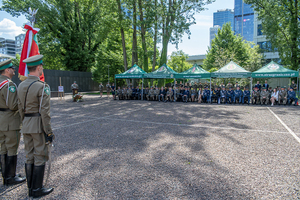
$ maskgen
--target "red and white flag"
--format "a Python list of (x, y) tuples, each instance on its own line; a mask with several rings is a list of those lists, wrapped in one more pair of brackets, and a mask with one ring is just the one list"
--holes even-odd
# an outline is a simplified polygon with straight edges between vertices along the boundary
[[(20, 59), (19, 70), (19, 79), (23, 81), (24, 80), (27, 78), (29, 73), (27, 67), (26, 63), (22, 62), (27, 58), (36, 55), (40, 55), (39, 50), (37, 36), (36, 34), (38, 33), (39, 29), (32, 26), (31, 23), (27, 23), (24, 27), (24, 29), (27, 29), (26, 35), (24, 41)], [(41, 81), (44, 81), (44, 74), (42, 74), (42, 75), (40, 78)]]

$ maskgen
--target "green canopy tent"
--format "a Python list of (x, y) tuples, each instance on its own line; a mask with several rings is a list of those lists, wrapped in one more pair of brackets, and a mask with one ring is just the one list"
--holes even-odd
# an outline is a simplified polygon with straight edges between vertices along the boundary
[[(246, 70), (245, 69), (241, 67), (237, 64), (234, 62), (232, 61), (220, 69), (216, 71), (211, 73), (211, 77), (214, 78), (250, 78), (251, 76), (251, 72)], [(252, 87), (252, 78), (251, 80), (251, 89)]]
[(165, 64), (164, 63), (161, 67), (154, 71), (150, 73), (145, 74), (144, 77), (144, 78), (153, 79), (174, 79), (174, 85), (175, 83), (175, 75), (179, 74)]
[[(116, 74), (115, 77), (115, 85), (117, 88), (116, 83), (116, 79), (143, 79), (145, 74), (147, 74), (146, 72), (137, 65), (136, 64), (134, 65), (128, 70), (123, 73), (119, 74)], [(142, 97), (143, 99), (143, 94)], [(143, 86), (142, 87), (143, 89)]]
[(207, 71), (201, 68), (199, 65), (195, 64), (191, 68), (183, 72), (179, 73), (175, 75), (175, 79), (176, 78), (192, 79), (190, 78), (198, 79), (202, 79), (211, 78), (211, 76), (210, 72)]
[(273, 61), (270, 62), (270, 63), (256, 71), (252, 73), (252, 78), (288, 78), (297, 77), (297, 87), (299, 87), (299, 71), (297, 71), (285, 68), (282, 66), (278, 64)]

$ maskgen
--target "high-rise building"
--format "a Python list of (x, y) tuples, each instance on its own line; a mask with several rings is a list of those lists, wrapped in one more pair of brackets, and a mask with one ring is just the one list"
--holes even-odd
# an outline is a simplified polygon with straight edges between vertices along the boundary
[(222, 28), (223, 25), (229, 22), (231, 23), (232, 30), (233, 30), (234, 22), (234, 14), (233, 10), (229, 9), (221, 9), (223, 10), (218, 10), (218, 11), (213, 13), (213, 27), (210, 28), (210, 46), (211, 44), (211, 43), (218, 31), (218, 29)]
[(17, 36), (16, 35), (15, 40), (16, 54), (19, 54), (20, 56), (22, 49), (25, 37), (25, 34), (21, 34)]
[(11, 58), (15, 57), (16, 51), (15, 44), (15, 40), (7, 39), (4, 38), (0, 38), (0, 61), (3, 61), (7, 59), (7, 58)]
[(217, 25), (221, 27), (225, 24), (229, 22), (230, 22), (232, 27), (233, 27), (234, 23), (234, 11), (230, 9), (221, 9), (223, 10), (218, 10), (218, 11), (213, 13), (213, 26), (216, 26)]
[(245, 40), (249, 41), (253, 41), (254, 31), (254, 10), (252, 9), (250, 4), (247, 4), (242, 1), (244, 0), (235, 0), (234, 9), (234, 31), (236, 35), (241, 35)]

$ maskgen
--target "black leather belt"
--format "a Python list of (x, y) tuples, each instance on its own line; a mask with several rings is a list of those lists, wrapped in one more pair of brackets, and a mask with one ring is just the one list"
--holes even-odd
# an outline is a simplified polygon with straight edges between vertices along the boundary
[(5, 108), (0, 108), (0, 111), (9, 111), (11, 109)]
[(39, 113), (30, 113), (28, 114), (24, 114), (24, 117), (38, 117), (42, 115)]

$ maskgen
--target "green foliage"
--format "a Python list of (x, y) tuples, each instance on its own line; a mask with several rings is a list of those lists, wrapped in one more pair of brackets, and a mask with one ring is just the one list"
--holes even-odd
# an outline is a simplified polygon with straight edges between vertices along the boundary
[(192, 67), (192, 64), (187, 63), (186, 60), (188, 57), (187, 53), (186, 55), (181, 49), (180, 51), (174, 52), (172, 52), (172, 53), (169, 60), (168, 61), (168, 66), (174, 70), (179, 73), (187, 70)]
[(12, 61), (13, 66), (18, 67), (19, 67), (20, 59), (20, 55), (18, 54), (16, 54), (16, 58), (13, 58)]
[(300, 63), (300, 23), (299, 19), (300, 13), (300, 2), (297, 0), (245, 0), (245, 3), (251, 4), (258, 15), (258, 19), (262, 21), (262, 30), (267, 39), (271, 42), (273, 50), (278, 50), (281, 59), (283, 64), (290, 68), (294, 70), (298, 70)]
[(239, 65), (247, 70), (252, 71), (259, 69), (261, 60), (262, 58), (259, 52), (259, 47), (253, 43), (243, 40), (241, 36), (236, 36), (232, 30), (230, 23), (226, 23), (228, 24), (223, 25), (222, 29), (219, 29), (217, 34), (215, 38), (212, 42), (211, 46), (208, 50), (206, 59), (204, 61), (204, 68), (209, 71), (212, 69), (219, 69), (227, 64), (231, 61), (233, 61)]

